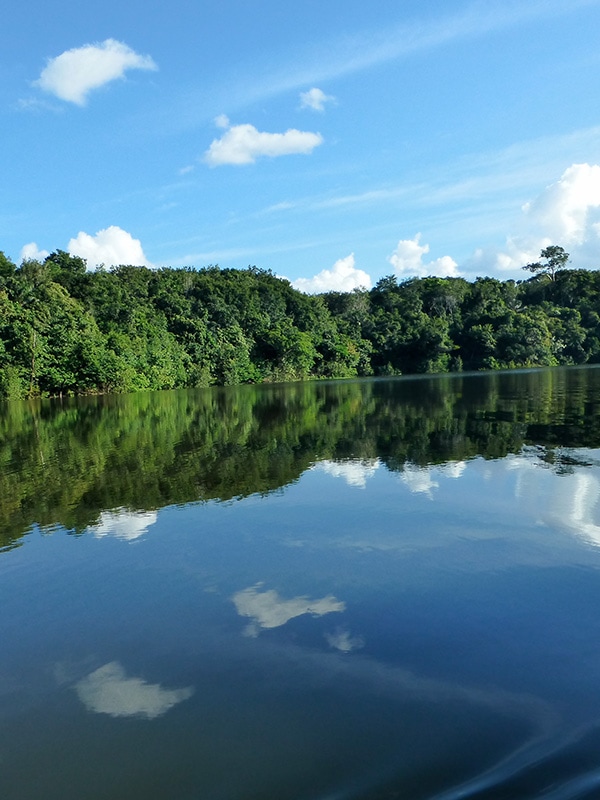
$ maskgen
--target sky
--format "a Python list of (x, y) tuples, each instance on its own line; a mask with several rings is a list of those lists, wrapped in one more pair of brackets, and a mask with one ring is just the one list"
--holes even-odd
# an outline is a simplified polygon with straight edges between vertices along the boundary
[(520, 280), (530, 276), (520, 269), (553, 243), (570, 252), (572, 268), (600, 268), (600, 0), (342, 0), (306, 0), (292, 5), (273, 0), (172, 0), (168, 3), (22, 0), (3, 10), (0, 62), (0, 249), (17, 263), (61, 249), (86, 258), (89, 268), (119, 264), (268, 269), (307, 292), (371, 287), (383, 276), (487, 276)]

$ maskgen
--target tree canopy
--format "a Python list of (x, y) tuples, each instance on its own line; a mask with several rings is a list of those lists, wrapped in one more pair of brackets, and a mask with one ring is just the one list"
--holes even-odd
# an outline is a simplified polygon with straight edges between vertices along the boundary
[(540, 253), (545, 262), (524, 267), (535, 274), (526, 282), (479, 277), (471, 283), (461, 278), (413, 278), (400, 282), (393, 276), (382, 278), (372, 290), (305, 295), (269, 271), (258, 269), (153, 269), (123, 265), (109, 270), (86, 271), (86, 261), (58, 249), (42, 261), (26, 260), (18, 267), (0, 252), (0, 395), (6, 398), (99, 393), (328, 378), (593, 363), (600, 361), (600, 272), (565, 268), (569, 257), (561, 246), (549, 246)]

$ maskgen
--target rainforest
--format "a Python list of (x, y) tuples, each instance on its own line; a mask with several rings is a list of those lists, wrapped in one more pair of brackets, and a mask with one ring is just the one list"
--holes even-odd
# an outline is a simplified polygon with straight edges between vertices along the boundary
[(272, 272), (253, 267), (245, 269), (117, 267), (90, 271), (83, 259), (58, 249), (43, 260), (24, 260), (19, 267), (0, 251), (0, 397), (8, 399), (288, 381), (584, 364), (600, 362), (600, 272), (578, 269), (548, 270), (537, 264), (525, 267), (536, 274), (521, 281), (482, 277), (474, 279), (426, 277), (399, 281), (393, 276), (384, 277), (371, 289), (306, 295)]

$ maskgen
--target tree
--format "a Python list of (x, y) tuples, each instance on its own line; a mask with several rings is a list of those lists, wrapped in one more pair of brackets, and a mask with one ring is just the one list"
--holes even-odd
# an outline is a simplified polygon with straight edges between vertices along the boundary
[(539, 275), (546, 274), (550, 276), (551, 281), (555, 281), (555, 276), (558, 271), (565, 268), (569, 258), (569, 254), (561, 246), (555, 245), (550, 245), (542, 250), (540, 254), (541, 258), (545, 259), (545, 263), (539, 262), (533, 262), (522, 267), (523, 269)]
[(87, 264), (86, 260), (78, 256), (74, 256), (65, 251), (58, 249), (45, 258), (44, 263), (48, 265), (53, 265), (62, 271), (72, 274), (84, 274), (87, 268)]
[(0, 251), (0, 278), (12, 276), (16, 270), (16, 265), (3, 253), (5, 252)]

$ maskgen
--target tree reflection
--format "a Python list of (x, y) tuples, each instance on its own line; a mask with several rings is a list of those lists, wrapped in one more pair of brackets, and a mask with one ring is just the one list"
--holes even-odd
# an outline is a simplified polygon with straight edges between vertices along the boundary
[(209, 500), (222, 501), (275, 491), (295, 481), (315, 462), (326, 461), (329, 471), (334, 463), (350, 460), (386, 466), (389, 470), (404, 472), (408, 463), (414, 467), (451, 462), (461, 463), (477, 456), (489, 459), (520, 452), (524, 445), (540, 445), (540, 457), (556, 471), (568, 471), (570, 457), (561, 447), (600, 447), (600, 370), (594, 367), (504, 373), (220, 388), (5, 403), (0, 408), (0, 546), (9, 547), (36, 524), (46, 531), (57, 525), (79, 534), (87, 529), (102, 530), (107, 511), (123, 510), (152, 512), (166, 505)]

